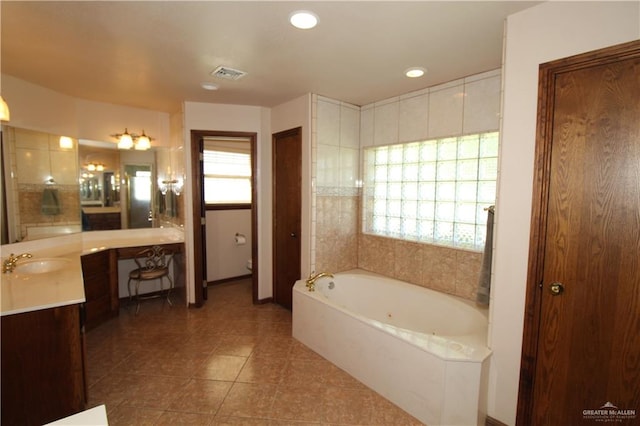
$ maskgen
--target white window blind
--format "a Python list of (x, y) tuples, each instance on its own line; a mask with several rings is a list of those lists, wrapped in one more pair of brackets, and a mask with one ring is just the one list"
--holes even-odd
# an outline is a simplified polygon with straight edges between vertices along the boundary
[(205, 204), (212, 204), (251, 203), (251, 159), (250, 154), (217, 150), (210, 150), (204, 149), (203, 154), (204, 190)]

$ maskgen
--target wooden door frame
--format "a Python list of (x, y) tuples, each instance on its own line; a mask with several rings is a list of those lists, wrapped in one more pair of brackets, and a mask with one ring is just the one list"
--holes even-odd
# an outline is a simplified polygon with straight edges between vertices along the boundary
[[(272, 188), (272, 254), (272, 300), (277, 302), (276, 297), (277, 272), (276, 263), (276, 236), (275, 232), (276, 226), (276, 186), (277, 182), (276, 159), (277, 150), (276, 149), (276, 136), (280, 137), (294, 135), (298, 134), (300, 137), (300, 144), (302, 144), (302, 125), (301, 126), (278, 132), (272, 134)], [(301, 235), (298, 236), (298, 243), (300, 246), (300, 253), (302, 256), (302, 240)], [(299, 198), (302, 204), (302, 192)], [(300, 228), (300, 234), (302, 234), (302, 222)], [(302, 157), (300, 167), (302, 173)], [(299, 263), (300, 270), (302, 271), (302, 265)], [(298, 213), (302, 216), (302, 210)]]
[(623, 60), (640, 54), (640, 41), (634, 41), (542, 64), (539, 68), (538, 103), (533, 190), (533, 198), (527, 279), (520, 375), (516, 425), (529, 425), (534, 407), (534, 393), (539, 331), (541, 318), (544, 264), (546, 240), (547, 216), (549, 189), (549, 181), (551, 170), (551, 153), (553, 133), (553, 120), (555, 92), (554, 88), (555, 78), (558, 74)]
[(203, 145), (201, 141), (206, 137), (241, 137), (249, 139), (250, 145), (252, 178), (251, 176), (252, 188), (251, 225), (252, 239), (251, 249), (252, 267), (252, 303), (259, 303), (258, 294), (259, 271), (258, 246), (258, 231), (257, 210), (258, 206), (257, 175), (257, 133), (252, 132), (199, 130), (191, 130), (191, 176), (193, 216), (192, 215), (193, 227), (194, 275), (195, 295), (194, 307), (201, 307), (205, 301), (201, 285), (206, 279), (203, 275), (203, 271), (199, 266), (203, 261), (203, 252), (198, 248), (203, 247), (203, 241), (201, 221), (201, 215), (205, 212), (204, 205), (202, 179), (203, 172), (200, 162), (200, 156), (203, 152)]

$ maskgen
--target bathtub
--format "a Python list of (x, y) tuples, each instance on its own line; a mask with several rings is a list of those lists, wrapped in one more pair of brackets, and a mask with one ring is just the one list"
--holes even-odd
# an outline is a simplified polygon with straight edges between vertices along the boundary
[(488, 322), (486, 310), (477, 309), (472, 302), (360, 270), (355, 270), (317, 280), (314, 292), (309, 292), (303, 279), (295, 283), (293, 290), (293, 336), (307, 346), (427, 425), (484, 425), (483, 391), (486, 386), (488, 359), (491, 353), (486, 344)]

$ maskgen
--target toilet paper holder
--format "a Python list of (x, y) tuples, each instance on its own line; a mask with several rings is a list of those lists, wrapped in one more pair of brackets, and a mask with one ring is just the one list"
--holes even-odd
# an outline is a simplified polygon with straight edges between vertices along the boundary
[(236, 233), (235, 236), (235, 243), (238, 245), (242, 245), (246, 244), (246, 237), (244, 234)]

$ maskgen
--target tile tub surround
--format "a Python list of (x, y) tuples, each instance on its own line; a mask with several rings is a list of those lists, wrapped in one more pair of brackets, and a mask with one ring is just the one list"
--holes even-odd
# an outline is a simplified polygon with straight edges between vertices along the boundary
[(428, 244), (412, 242), (390, 238), (360, 234), (358, 252), (358, 267), (369, 271), (424, 287), (472, 300), (475, 300), (476, 292), (480, 270), (482, 265), (482, 253), (478, 252)]
[(413, 284), (472, 300), (475, 300), (478, 280), (482, 262), (482, 253), (474, 251), (414, 242), (359, 233), (359, 196), (318, 195), (316, 203), (316, 271), (324, 271), (339, 272), (359, 268)]
[(135, 309), (122, 309), (121, 315), (87, 333), (89, 406), (106, 405), (110, 426), (147, 424), (162, 425), (186, 424), (209, 425), (344, 425), (348, 424), (417, 426), (421, 423), (323, 358), (311, 351), (291, 336), (291, 312), (274, 304), (252, 305), (250, 279), (209, 287), (209, 301), (200, 309), (169, 308), (159, 300), (151, 300), (143, 305), (139, 314), (134, 316)]
[(316, 245), (317, 249), (316, 266), (316, 271), (343, 271), (358, 268), (358, 237), (357, 232), (359, 220), (358, 213), (359, 197), (347, 195), (342, 196), (336, 195), (317, 195), (316, 200), (317, 211), (316, 220)]

